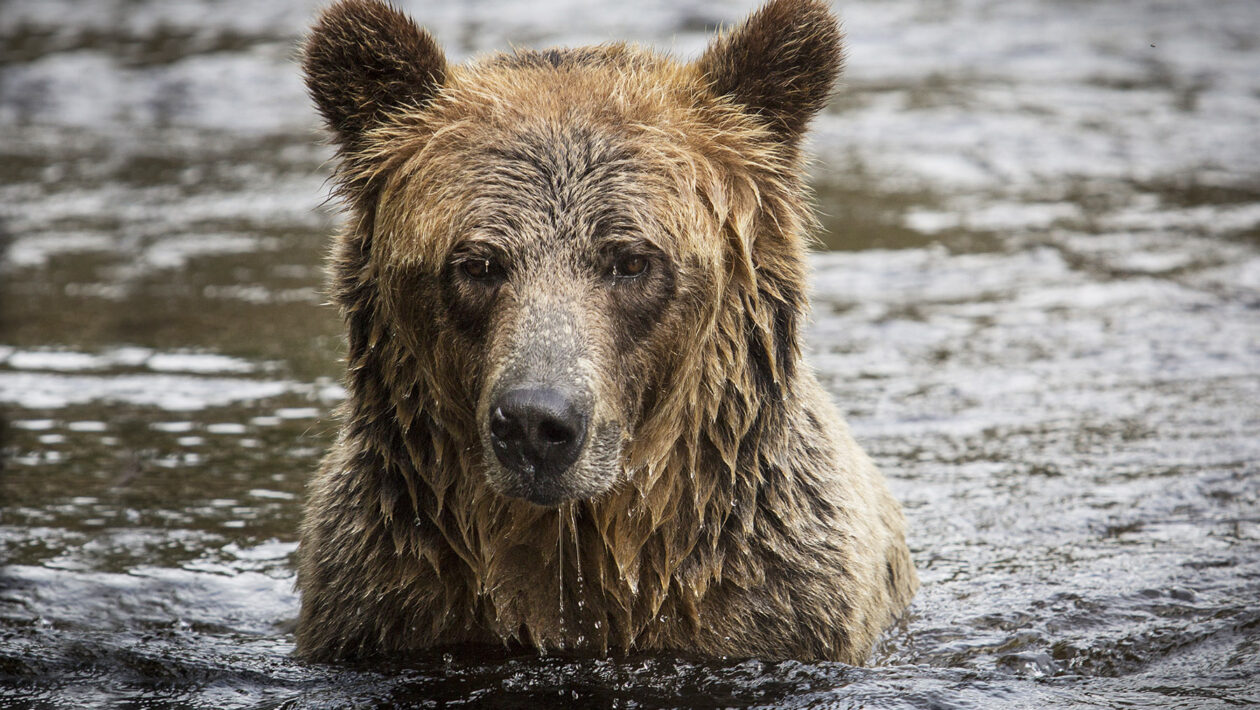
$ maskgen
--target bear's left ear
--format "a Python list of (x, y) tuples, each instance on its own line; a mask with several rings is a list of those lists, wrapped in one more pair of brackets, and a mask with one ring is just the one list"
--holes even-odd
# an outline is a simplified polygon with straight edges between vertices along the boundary
[(378, 124), (392, 111), (407, 106), (419, 106), (431, 100), (445, 80), (447, 68), (444, 54), (430, 34), (416, 25), (408, 16), (380, 0), (342, 0), (322, 13), (302, 47), (302, 63), (308, 89), (318, 108), (344, 150), (355, 151), (365, 131)]
[(842, 32), (826, 3), (819, 0), (771, 0), (737, 28), (715, 40), (696, 64), (717, 95), (727, 96), (767, 122), (772, 131), (785, 143), (794, 144), (811, 118), (823, 108), (843, 65)]

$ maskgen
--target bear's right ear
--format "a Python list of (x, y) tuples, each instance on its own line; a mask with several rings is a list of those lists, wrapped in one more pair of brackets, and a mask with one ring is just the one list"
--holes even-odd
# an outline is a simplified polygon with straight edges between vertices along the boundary
[(432, 99), (446, 78), (446, 58), (430, 34), (416, 25), (409, 17), (387, 4), (376, 0), (342, 0), (322, 13), (302, 49), (302, 61), (307, 87), (319, 110), (344, 150), (355, 150), (365, 131), (381, 122), (389, 112), (407, 106), (419, 106)]

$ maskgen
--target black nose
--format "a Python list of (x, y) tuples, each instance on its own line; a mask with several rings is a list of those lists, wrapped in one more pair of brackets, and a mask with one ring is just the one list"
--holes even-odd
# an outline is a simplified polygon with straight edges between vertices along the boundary
[(522, 388), (508, 391), (493, 401), (489, 427), (491, 440), (496, 456), (503, 465), (520, 473), (535, 477), (551, 477), (564, 473), (576, 460), (584, 442), (588, 417), (572, 400), (557, 390), (549, 388)]

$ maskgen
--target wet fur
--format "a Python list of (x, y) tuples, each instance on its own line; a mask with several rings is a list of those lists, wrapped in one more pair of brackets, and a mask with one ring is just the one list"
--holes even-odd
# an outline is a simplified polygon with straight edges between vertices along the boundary
[[(331, 258), (332, 294), (348, 325), (347, 390), (340, 435), (311, 486), (300, 547), (298, 653), (319, 660), (393, 653), (464, 641), (592, 651), (665, 649), (714, 655), (864, 661), (878, 632), (907, 604), (918, 582), (905, 545), (901, 510), (800, 357), (798, 327), (807, 310), (804, 244), (813, 223), (801, 181), (800, 132), (824, 103), (841, 64), (839, 31), (822, 2), (775, 0), (689, 65), (624, 45), (495, 56), (448, 67), (429, 35), (381, 3), (354, 0), (336, 5), (322, 16), (305, 47), (306, 81), (342, 152), (337, 180), (350, 217)], [(592, 363), (582, 371), (607, 439), (573, 473), (574, 489), (596, 494), (545, 508), (502, 494), (511, 483), (485, 457), (479, 422), (488, 386), (520, 363), (546, 359), (554, 349), (579, 348)], [(451, 280), (451, 254), (468, 246), (468, 234), (484, 234), (487, 245), (511, 250), (521, 271), (508, 296), (484, 307)], [(619, 239), (647, 240), (657, 249), (668, 279), (632, 294), (600, 289), (593, 275), (601, 252)], [(572, 338), (540, 350), (527, 336), (538, 328)], [(548, 313), (565, 313), (573, 322), (551, 324)]]

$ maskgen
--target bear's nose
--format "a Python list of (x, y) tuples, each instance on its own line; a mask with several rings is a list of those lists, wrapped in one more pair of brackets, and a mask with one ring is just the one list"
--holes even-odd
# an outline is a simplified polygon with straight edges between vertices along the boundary
[(588, 418), (575, 403), (558, 390), (550, 388), (524, 388), (507, 391), (493, 403), (489, 426), (491, 442), (496, 456), (503, 465), (519, 473), (535, 477), (553, 477), (564, 473), (576, 460), (584, 442)]

